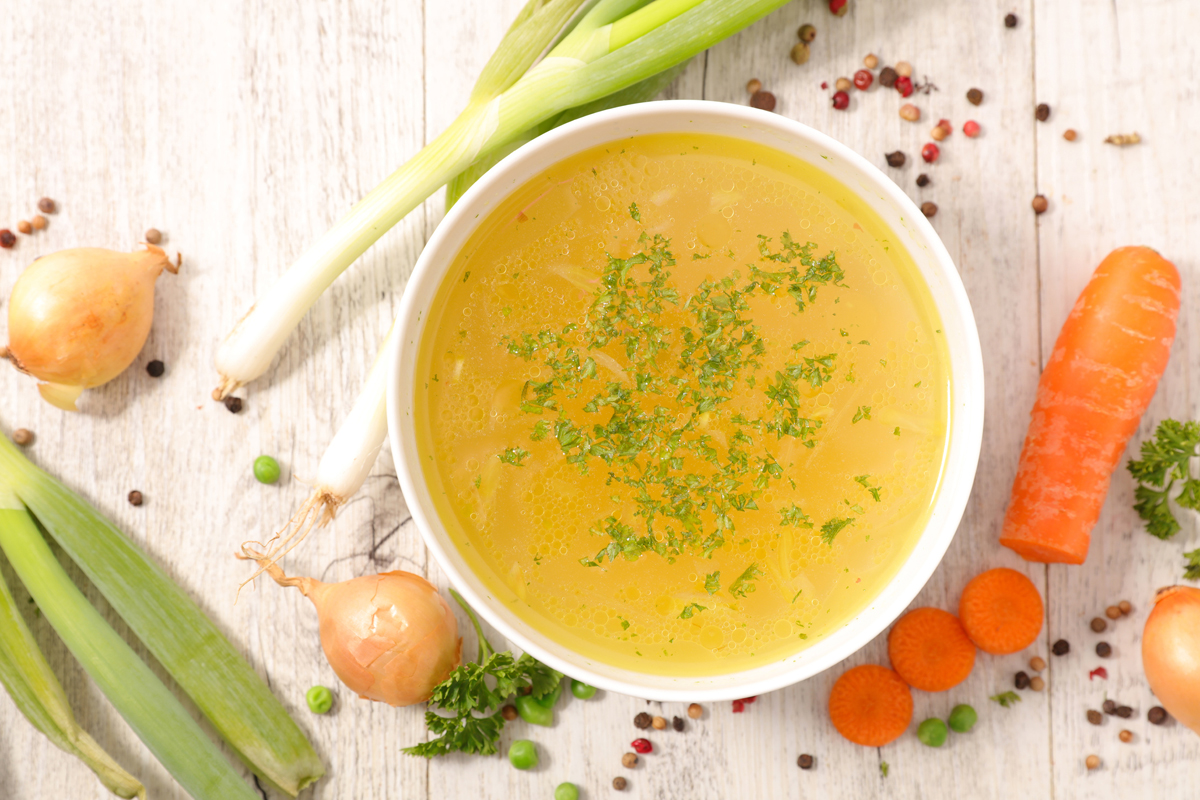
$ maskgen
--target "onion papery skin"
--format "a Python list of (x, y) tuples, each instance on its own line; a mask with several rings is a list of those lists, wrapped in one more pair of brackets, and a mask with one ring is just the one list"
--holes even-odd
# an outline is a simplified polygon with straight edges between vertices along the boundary
[(401, 571), (393, 571), (328, 585), (314, 580), (301, 588), (317, 607), (321, 642), (327, 659), (342, 683), (362, 697), (400, 707), (427, 701), (433, 691), (461, 662), (461, 642), (453, 612), (431, 583), (416, 575)]
[(49, 401), (74, 411), (72, 391), (100, 386), (116, 377), (132, 363), (145, 344), (153, 319), (155, 282), (164, 269), (176, 270), (161, 248), (146, 244), (146, 249), (129, 254), (100, 248), (79, 248), (64, 250), (35, 260), (18, 278), (8, 302), (8, 356), (18, 368), (57, 388), (43, 394)]
[(1159, 590), (1144, 629), (1142, 641), (1143, 667), (1151, 689), (1165, 709), (1181, 723), (1200, 734), (1200, 589), (1183, 586), (1173, 586)]

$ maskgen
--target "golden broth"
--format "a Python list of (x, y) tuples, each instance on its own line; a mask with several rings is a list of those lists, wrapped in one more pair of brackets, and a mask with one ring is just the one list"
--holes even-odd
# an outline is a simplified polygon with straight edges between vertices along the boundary
[(844, 624), (882, 590), (914, 547), (929, 514), (939, 481), (948, 431), (949, 376), (937, 312), (912, 262), (878, 217), (841, 184), (801, 161), (769, 148), (711, 134), (632, 136), (559, 162), (515, 191), (483, 222), (457, 256), (429, 313), (419, 357), (416, 420), (425, 478), (453, 541), (490, 590), (537, 630), (590, 658), (632, 670), (673, 675), (707, 675), (743, 670), (791, 655)]

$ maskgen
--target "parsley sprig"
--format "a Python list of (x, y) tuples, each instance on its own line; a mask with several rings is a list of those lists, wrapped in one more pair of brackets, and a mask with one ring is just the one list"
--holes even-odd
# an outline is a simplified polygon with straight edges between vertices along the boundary
[(1190, 580), (1200, 580), (1200, 548), (1192, 551), (1182, 553), (1186, 560), (1184, 574), (1184, 578)]
[(1181, 483), (1181, 490), (1173, 499), (1182, 507), (1200, 511), (1200, 481), (1192, 475), (1190, 460), (1200, 454), (1200, 423), (1193, 421), (1181, 422), (1167, 418), (1157, 427), (1154, 437), (1141, 444), (1141, 460), (1129, 460), (1127, 468), (1138, 485), (1135, 490), (1135, 509), (1146, 524), (1147, 532), (1161, 539), (1172, 538), (1181, 527), (1170, 506), (1175, 483)]
[(990, 697), (990, 699), (998, 703), (1003, 707), (1008, 708), (1017, 702), (1021, 702), (1022, 698), (1018, 694), (1010, 690)]
[[(468, 615), (477, 633), (479, 651), (476, 661), (460, 665), (434, 689), (425, 718), (427, 729), (438, 737), (404, 749), (406, 754), (430, 758), (454, 752), (483, 755), (494, 755), (505, 722), (500, 709), (510, 696), (526, 690), (536, 699), (552, 693), (564, 676), (526, 653), (515, 659), (510, 651), (496, 652), (484, 636), (479, 622), (474, 613), (454, 588), (449, 592)], [(445, 716), (433, 710), (448, 712)]]

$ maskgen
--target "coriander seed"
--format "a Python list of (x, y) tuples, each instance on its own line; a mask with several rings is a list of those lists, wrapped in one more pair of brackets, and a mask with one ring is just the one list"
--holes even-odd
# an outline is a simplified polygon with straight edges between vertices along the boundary
[(749, 80), (746, 86), (747, 93), (753, 95), (762, 89), (762, 82), (756, 78)]
[(1099, 617), (1095, 617), (1090, 624), (1092, 630), (1097, 633), (1105, 631), (1107, 627), (1106, 621)]
[(810, 59), (810, 46), (802, 41), (796, 43), (792, 48), (790, 52), (790, 57), (793, 62), (798, 65), (803, 65)]
[(665, 718), (658, 716), (654, 716), (652, 720), (652, 727), (657, 730), (665, 730), (668, 724)]
[(1039, 194), (1034, 197), (1031, 203), (1031, 206), (1035, 213), (1040, 215), (1048, 209), (1048, 199), (1043, 195)]
[(1032, 670), (1036, 672), (1040, 672), (1046, 668), (1046, 661), (1039, 656), (1035, 656), (1030, 659), (1029, 665)]
[(1096, 755), (1092, 754), (1087, 756), (1085, 760), (1085, 765), (1088, 770), (1094, 770), (1100, 767), (1100, 758)]
[(699, 704), (693, 703), (688, 706), (687, 713), (689, 718), (694, 719), (698, 719), (702, 717), (703, 713), (703, 707)]
[(810, 43), (817, 37), (817, 29), (811, 24), (804, 24), (799, 27), (797, 33), (799, 40), (805, 43)]
[(39, 230), (46, 229), (47, 221), (44, 216), (39, 214), (34, 216), (31, 221), (32, 229)]
[(128, 493), (127, 499), (130, 504), (136, 507), (142, 506), (144, 502), (143, 494), (138, 490), (134, 490)]
[(853, 84), (849, 78), (843, 77), (838, 77), (835, 82), (835, 89), (838, 91), (848, 92), (852, 88)]
[(911, 122), (919, 121), (921, 114), (920, 109), (912, 103), (906, 103), (900, 107), (899, 112), (901, 118)]
[(155, 245), (159, 244), (162, 240), (162, 234), (157, 228), (148, 228), (144, 234), (144, 238), (147, 243)]
[(613, 779), (612, 784), (613, 788), (618, 791), (624, 791), (627, 786), (627, 781), (623, 776), (618, 776)]
[(1068, 129), (1063, 133), (1063, 137), (1066, 141), (1071, 142), (1075, 141), (1077, 137), (1077, 132), (1073, 129)]
[(513, 721), (518, 717), (519, 713), (513, 704), (507, 704), (501, 708), (502, 717), (507, 721)]
[(17, 228), (19, 233), (23, 234), (28, 235), (32, 233), (32, 226), (30, 222), (25, 220), (22, 220), (17, 223)]
[(1132, 606), (1130, 602), (1126, 600), (1123, 600), (1118, 603), (1118, 608), (1122, 615), (1128, 615), (1132, 610)]
[(1114, 620), (1118, 619), (1123, 615), (1121, 610), (1117, 605), (1106, 607), (1105, 614), (1109, 619)]
[(621, 757), (621, 762), (624, 767), (632, 769), (637, 766), (639, 759), (638, 754), (631, 752), (627, 752)]
[(876, 55), (872, 54), (868, 54), (868, 55), (864, 57), (863, 62), (864, 66), (869, 69), (875, 69), (878, 64), (878, 59)]
[(905, 61), (900, 61), (895, 65), (894, 69), (899, 76), (907, 77), (911, 77), (913, 69), (910, 63)]
[(1039, 676), (1035, 676), (1030, 679), (1029, 688), (1037, 692), (1043, 691), (1045, 687), (1045, 680)]
[(18, 428), (13, 433), (13, 442), (17, 445), (23, 447), (27, 446), (33, 442), (34, 436), (31, 431), (23, 428)]
[(1124, 729), (1119, 732), (1118, 737), (1120, 741), (1124, 743), (1128, 743), (1132, 742), (1133, 738), (1133, 733), (1126, 729)]

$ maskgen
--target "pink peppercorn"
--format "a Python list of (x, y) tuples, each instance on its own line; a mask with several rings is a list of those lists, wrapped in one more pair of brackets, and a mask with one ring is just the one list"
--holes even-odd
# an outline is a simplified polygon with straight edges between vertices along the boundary
[(937, 160), (940, 154), (940, 149), (936, 144), (928, 143), (921, 149), (921, 155), (925, 162), (932, 163)]
[(863, 69), (856, 71), (853, 77), (853, 82), (856, 88), (860, 90), (865, 90), (870, 87), (874, 79), (873, 75), (869, 70)]
[(1089, 672), (1089, 681), (1093, 679), (1097, 676), (1103, 679), (1108, 679), (1108, 674), (1106, 668), (1101, 666)]
[(980, 126), (975, 120), (968, 120), (963, 127), (963, 132), (966, 136), (974, 138), (980, 133)]
[(897, 77), (894, 84), (894, 88), (905, 98), (909, 97), (914, 91), (912, 81), (910, 77), (901, 75)]
[(732, 707), (733, 713), (744, 713), (744, 702), (741, 700), (734, 700), (732, 703)]
[(844, 16), (848, 11), (848, 0), (829, 0), (829, 8), (832, 13), (837, 16)]
[(832, 105), (834, 109), (843, 110), (847, 108), (849, 104), (849, 95), (844, 91), (836, 91), (832, 98)]
[(646, 754), (653, 751), (653, 747), (650, 741), (644, 738), (640, 738), (632, 741), (631, 746), (633, 750), (640, 754)]

